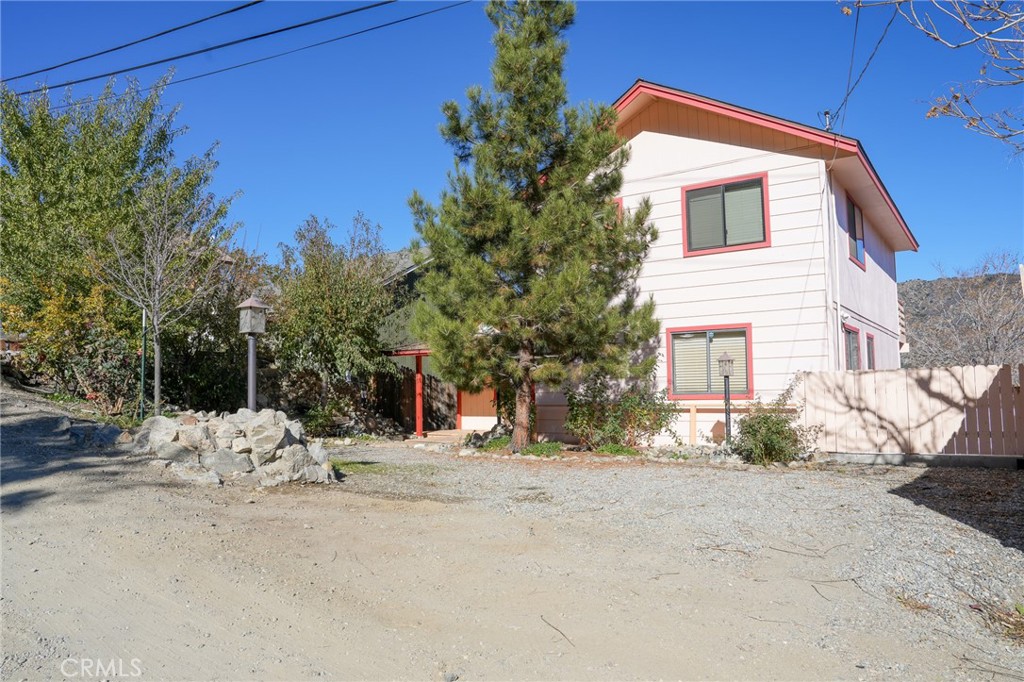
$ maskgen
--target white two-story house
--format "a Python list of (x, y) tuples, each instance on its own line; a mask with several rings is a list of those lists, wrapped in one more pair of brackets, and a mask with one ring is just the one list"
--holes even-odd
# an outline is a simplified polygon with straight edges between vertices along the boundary
[[(694, 443), (721, 429), (724, 404), (717, 359), (726, 351), (734, 360), (730, 394), (739, 412), (757, 394), (767, 401), (780, 394), (798, 371), (899, 368), (900, 331), (895, 252), (917, 249), (918, 244), (858, 140), (645, 81), (637, 81), (614, 105), (619, 114), (618, 131), (632, 150), (619, 200), (627, 211), (649, 196), (659, 233), (638, 280), (642, 293), (654, 296), (661, 332), (657, 380), (681, 409), (675, 433)], [(559, 392), (538, 392), (538, 429), (541, 436), (564, 438), (565, 399)]]

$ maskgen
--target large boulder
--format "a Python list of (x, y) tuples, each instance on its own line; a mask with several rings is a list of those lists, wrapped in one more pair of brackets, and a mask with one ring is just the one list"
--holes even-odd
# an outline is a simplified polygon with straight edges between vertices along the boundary
[(231, 448), (234, 440), (244, 435), (244, 431), (239, 425), (218, 419), (216, 426), (212, 421), (208, 426), (212, 431), (216, 442), (219, 448)]
[(183, 480), (189, 482), (204, 485), (219, 486), (222, 482), (221, 477), (215, 472), (209, 470), (197, 463), (187, 463), (175, 462), (170, 465), (170, 470)]
[(257, 413), (247, 409), (248, 408), (242, 408), (234, 413), (225, 413), (223, 416), (223, 420), (228, 423), (236, 426), (239, 428), (243, 428), (248, 423), (256, 419)]
[(305, 443), (306, 441), (304, 427), (299, 420), (288, 420), (284, 420), (284, 424), (291, 437), (293, 443)]
[(280, 450), (278, 458), (259, 468), (262, 474), (273, 477), (278, 476), (283, 476), (289, 480), (299, 480), (304, 469), (308, 466), (320, 466), (310, 455), (305, 446), (298, 444), (292, 444)]
[(258, 467), (274, 461), (280, 457), (280, 450), (289, 445), (289, 434), (284, 425), (276, 422), (272, 413), (268, 418), (263, 416), (246, 425), (246, 434), (251, 450), (250, 457), (254, 465)]
[(179, 424), (174, 420), (163, 416), (155, 416), (145, 420), (141, 427), (141, 432), (148, 432), (148, 444), (150, 448), (156, 448), (159, 444), (164, 443), (174, 442), (178, 437)]
[(152, 449), (157, 458), (168, 460), (179, 463), (198, 463), (198, 457), (195, 452), (179, 443), (173, 442), (162, 442)]
[(178, 442), (187, 447), (200, 453), (212, 452), (218, 449), (218, 444), (205, 425), (196, 424), (179, 429), (178, 434)]
[(329, 461), (329, 454), (323, 445), (322, 441), (318, 439), (308, 446), (308, 453), (318, 464), (323, 465)]
[(222, 477), (237, 473), (247, 473), (254, 470), (252, 464), (247, 456), (228, 449), (221, 449), (202, 455), (200, 459), (202, 466), (215, 472)]

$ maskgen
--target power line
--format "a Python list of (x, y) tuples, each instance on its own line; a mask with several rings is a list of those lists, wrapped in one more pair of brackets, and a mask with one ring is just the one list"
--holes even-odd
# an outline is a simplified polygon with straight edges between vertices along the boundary
[[(849, 75), (846, 95), (837, 109), (836, 112), (837, 117), (841, 111), (843, 114), (843, 122), (845, 122), (845, 108), (850, 97), (861, 81), (874, 57), (875, 57), (890, 28), (894, 22), (898, 14), (898, 5), (894, 11), (858, 76), (851, 86), (849, 82)], [(851, 75), (852, 73), (852, 60), (851, 62)]]
[(66, 66), (111, 53), (200, 24), (210, 20), (241, 11), (264, 2), (264, 0), (254, 0), (245, 4), (178, 26), (114, 47), (47, 67), (2, 79), (0, 82), (6, 82), (54, 70)]
[(450, 9), (473, 2), (470, 0), (462, 0), (462, 1), (392, 21), (305, 46), (239, 64), (188, 77), (180, 80), (172, 81), (168, 84), (178, 84), (225, 72), (299, 52), (363, 34), (409, 21), (418, 18)]
[[(860, 13), (861, 9), (859, 4), (856, 9), (855, 22), (848, 75), (846, 87), (846, 93), (843, 100), (844, 106), (848, 99), (851, 91), (850, 89), (854, 64)], [(840, 136), (845, 124), (845, 111), (841, 112), (837, 110), (835, 114), (837, 118), (842, 114), (840, 121)]]
[[(93, 76), (67, 81), (50, 87), (54, 89), (110, 77), (123, 73), (162, 64), (176, 60), (191, 57), (266, 37), (331, 20), (393, 3), (398, 0), (382, 0), (375, 3), (285, 27), (181, 54), (150, 62)], [(47, 86), (37, 88), (16, 93), (19, 97), (44, 91)]]
[[(231, 66), (202, 73), (179, 80), (173, 80), (167, 83), (168, 86), (179, 84), (222, 73), (258, 63), (274, 59), (335, 42), (417, 19), (429, 15), (452, 9), (459, 6), (471, 3), (474, 0), (461, 0), (461, 1), (399, 19), (391, 21), (315, 43)], [(74, 105), (67, 104), (50, 107), (55, 110), (61, 110)], [(96, 101), (114, 98), (118, 95), (111, 95), (107, 97), (99, 97)], [(156, 86), (144, 89), (151, 92)]]
[[(845, 128), (846, 108), (851, 95), (861, 81), (874, 57), (875, 57), (896, 17), (899, 9), (898, 4), (861, 70), (856, 80), (852, 82), (852, 78), (861, 4), (857, 3), (853, 40), (846, 90), (843, 100), (837, 109), (831, 113), (832, 121), (839, 119), (839, 132), (836, 136), (836, 144), (832, 161), (828, 164), (827, 169), (831, 169), (838, 155), (838, 138), (841, 137)], [(832, 133), (831, 126), (827, 125), (826, 130)], [(831, 112), (825, 111), (827, 121)]]

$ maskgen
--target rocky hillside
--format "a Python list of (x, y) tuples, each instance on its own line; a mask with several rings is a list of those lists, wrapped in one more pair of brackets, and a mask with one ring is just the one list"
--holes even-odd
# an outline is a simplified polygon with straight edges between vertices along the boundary
[(1024, 297), (1019, 276), (1015, 274), (995, 274), (976, 277), (948, 277), (931, 280), (911, 280), (898, 284), (898, 296), (904, 307), (910, 353), (903, 361), (906, 366), (928, 366), (1017, 363), (1024, 362)]

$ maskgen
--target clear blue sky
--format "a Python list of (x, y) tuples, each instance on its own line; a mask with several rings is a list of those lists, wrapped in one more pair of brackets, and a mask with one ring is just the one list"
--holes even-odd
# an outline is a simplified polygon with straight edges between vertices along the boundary
[[(479, 1), (451, 10), (275, 60), (168, 88), (163, 101), (182, 106), (177, 121), (190, 129), (177, 146), (183, 156), (220, 142), (215, 190), (224, 196), (240, 189), (231, 217), (244, 223), (243, 244), (274, 255), (306, 216), (317, 213), (344, 227), (358, 210), (382, 225), (388, 248), (407, 246), (414, 233), (406, 201), (413, 189), (436, 199), (451, 165), (451, 153), (437, 134), (443, 100), (462, 99), (468, 85), (489, 83), (491, 27)], [(567, 77), (571, 102), (612, 102), (639, 77), (819, 127), (818, 111), (837, 108), (845, 93), (855, 21), (832, 2), (775, 3), (623, 2), (580, 2), (575, 26), (568, 33)], [(898, 279), (933, 278), (937, 261), (951, 269), (970, 265), (987, 251), (1008, 248), (1024, 251), (1024, 173), (1004, 145), (964, 130), (954, 121), (925, 119), (929, 99), (954, 81), (975, 77), (981, 58), (976, 50), (950, 51), (917, 34), (898, 17), (848, 106), (843, 133), (860, 139), (921, 245), (921, 251), (898, 256)], [(3, 2), (0, 6), (1, 70), (4, 78), (120, 44), (233, 6), (224, 2)], [(12, 83), (20, 91), (44, 77), (50, 84), (118, 69), (356, 7), (354, 2), (268, 2), (243, 11), (113, 54)], [(174, 63), (178, 79), (326, 39), (447, 4), (428, 2), (403, 2)], [(891, 9), (862, 9), (853, 64), (855, 78), (880, 37)], [(134, 72), (144, 85), (152, 84), (168, 67), (158, 66)], [(75, 97), (98, 92), (99, 81), (73, 87)], [(1004, 103), (1020, 103), (1024, 90), (997, 92)]]

